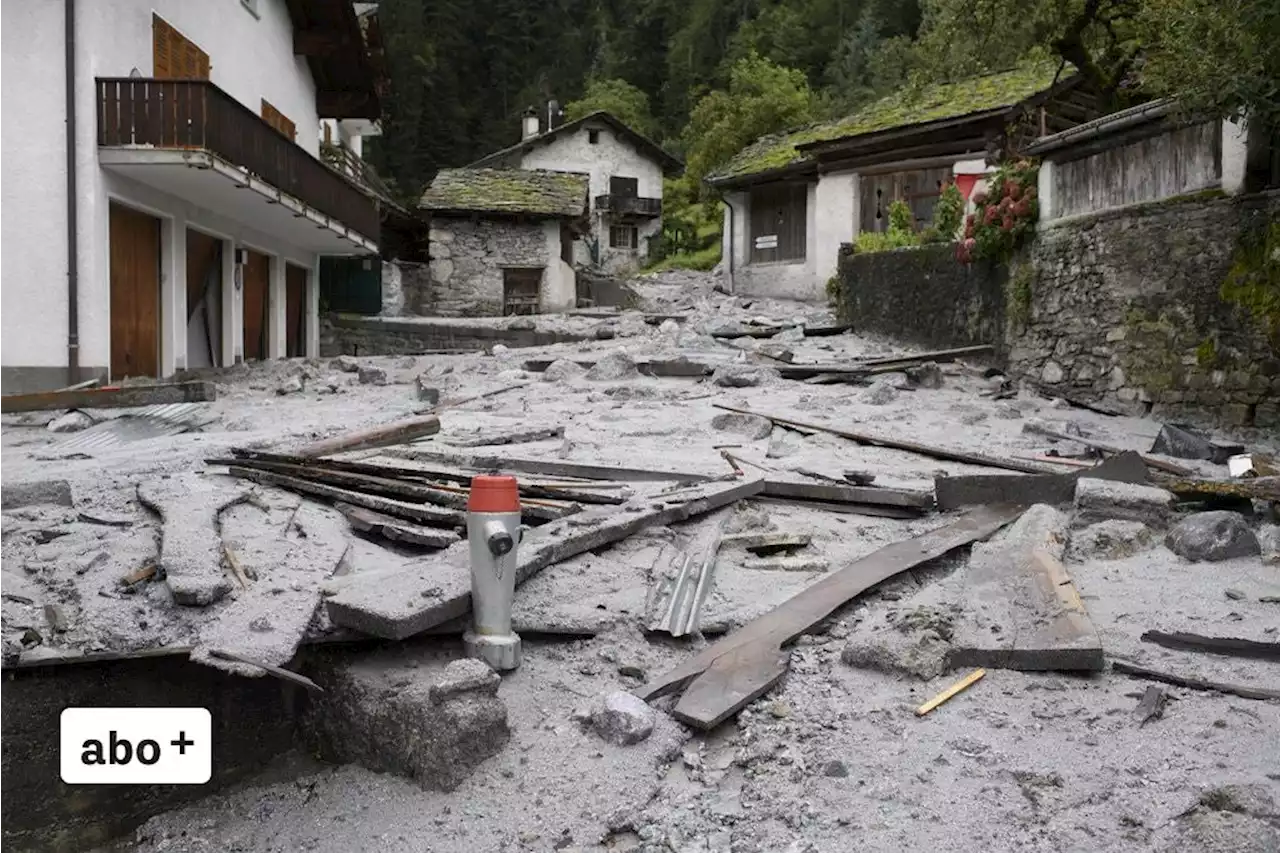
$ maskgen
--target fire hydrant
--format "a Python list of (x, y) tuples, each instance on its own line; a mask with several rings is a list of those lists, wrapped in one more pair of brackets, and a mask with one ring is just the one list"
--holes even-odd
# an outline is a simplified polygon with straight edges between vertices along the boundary
[(521, 518), (517, 480), (510, 476), (478, 476), (473, 478), (468, 501), (467, 529), (470, 551), (473, 625), (463, 636), (467, 656), (482, 659), (497, 671), (509, 671), (519, 667), (521, 660), (521, 638), (511, 630), (511, 622)]

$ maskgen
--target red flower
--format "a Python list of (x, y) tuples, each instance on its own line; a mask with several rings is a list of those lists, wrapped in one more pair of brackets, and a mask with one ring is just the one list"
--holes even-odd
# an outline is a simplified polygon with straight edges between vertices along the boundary
[(1016, 183), (1011, 183), (1009, 193), (1008, 192), (1009, 197), (1016, 201), (1018, 200), (1022, 193), (1022, 189), (1020, 185)]
[(989, 225), (995, 223), (1001, 212), (996, 207), (992, 206), (986, 208), (984, 214), (984, 224)]
[(973, 250), (976, 245), (976, 239), (969, 237), (964, 240), (963, 243), (964, 247), (969, 250)]
[(1028, 199), (1024, 198), (1014, 204), (1012, 212), (1019, 217), (1026, 217), (1030, 212), (1030, 203)]
[(988, 194), (984, 191), (980, 191), (974, 194), (973, 199), (975, 206), (981, 207), (987, 203), (988, 199)]
[(1002, 213), (1006, 213), (1012, 209), (1014, 202), (1012, 198), (1006, 195), (999, 203), (998, 208)]
[(1011, 181), (1007, 179), (1003, 181), (1002, 190), (1002, 196), (1005, 198), (1010, 198), (1016, 185)]
[(972, 238), (974, 233), (975, 228), (975, 224), (971, 221), (966, 223), (964, 231), (964, 236), (967, 238)]
[(1006, 231), (1010, 231), (1014, 226), (1015, 219), (1007, 213), (1002, 220), (1001, 228)]

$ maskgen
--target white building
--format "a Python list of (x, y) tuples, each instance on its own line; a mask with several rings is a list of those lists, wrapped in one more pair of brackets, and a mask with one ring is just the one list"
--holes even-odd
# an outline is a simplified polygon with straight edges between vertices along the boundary
[(885, 98), (846, 118), (757, 140), (707, 181), (724, 195), (723, 258), (733, 291), (741, 294), (810, 300), (826, 299), (826, 283), (836, 272), (840, 245), (853, 242), (860, 232), (887, 230), (889, 205), (900, 200), (910, 207), (918, 229), (932, 222), (933, 208), (944, 185), (954, 181), (967, 199), (981, 183), (989, 161), (997, 161), (1044, 133), (1069, 128), (1098, 114), (1097, 100), (1086, 90), (1081, 77), (1052, 63), (901, 93)]
[(590, 232), (575, 244), (574, 264), (596, 267), (612, 272), (633, 271), (647, 259), (650, 239), (660, 234), (664, 175), (678, 173), (683, 165), (672, 155), (607, 112), (597, 112), (570, 122), (545, 128), (532, 108), (524, 115), (521, 142), (475, 161), (469, 168), (507, 168), (578, 173), (590, 175)]
[(2, 380), (5, 393), (54, 388), (92, 377), (167, 376), (183, 369), (318, 352), (318, 262), (321, 255), (353, 255), (377, 251), (379, 212), (371, 196), (318, 160), (324, 118), (349, 141), (379, 115), (377, 72), (350, 0), (32, 0), (3, 4), (3, 159)]

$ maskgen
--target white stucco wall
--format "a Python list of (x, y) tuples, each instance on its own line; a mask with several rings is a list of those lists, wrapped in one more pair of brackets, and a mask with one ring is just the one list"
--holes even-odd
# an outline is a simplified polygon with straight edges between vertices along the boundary
[[(749, 195), (741, 192), (726, 193), (726, 219), (723, 240), (723, 257), (729, 257), (729, 211), (733, 209), (733, 292), (742, 295), (824, 302), (826, 281), (834, 272), (839, 242), (848, 241), (849, 230), (838, 232), (847, 235), (837, 239), (838, 226), (819, 223), (820, 207), (818, 183), (809, 183), (806, 196), (806, 256), (803, 261), (749, 264)], [(852, 201), (839, 201), (839, 186), (852, 187), (851, 179), (845, 177), (828, 185), (822, 199), (824, 215), (853, 217)], [(848, 227), (852, 228), (852, 219), (848, 218)], [(829, 252), (825, 251), (834, 239)]]
[[(292, 55), (292, 28), (284, 0), (259, 0), (257, 18), (235, 0), (117, 0), (110, 2), (77, 2), (76, 100), (77, 116), (76, 161), (78, 215), (80, 363), (87, 371), (110, 364), (109, 205), (112, 198), (163, 218), (162, 240), (176, 248), (162, 259), (162, 311), (172, 327), (163, 337), (161, 365), (165, 374), (186, 365), (185, 270), (177, 288), (173, 277), (185, 262), (185, 226), (190, 225), (309, 267), (315, 264), (315, 253), (300, 251), (237, 223), (102, 169), (98, 163), (95, 76), (128, 76), (135, 67), (143, 77), (152, 76), (152, 10), (210, 54), (212, 81), (259, 115), (263, 97), (295, 122), (301, 147), (316, 155), (319, 129), (314, 84), (305, 61)], [(3, 160), (3, 248), (2, 363), (5, 368), (51, 368), (67, 365), (67, 282), (63, 3), (56, 0), (2, 4), (0, 156)]]
[(822, 283), (824, 299), (826, 282), (836, 274), (839, 246), (852, 241), (857, 230), (858, 212), (857, 173), (850, 171), (821, 174), (812, 194), (815, 209), (814, 230), (810, 233), (808, 254), (812, 255), (814, 263), (814, 275)]
[[(611, 272), (622, 272), (644, 262), (648, 252), (648, 239), (661, 231), (661, 221), (658, 217), (638, 221), (639, 234), (637, 251), (610, 249), (609, 244), (609, 217), (597, 213), (594, 208), (595, 197), (610, 193), (610, 177), (636, 178), (639, 197), (663, 199), (663, 174), (661, 165), (643, 154), (605, 124), (588, 123), (573, 133), (563, 134), (543, 144), (537, 144), (521, 158), (520, 168), (587, 173), (590, 177), (589, 186), (592, 209), (591, 217), (593, 234), (599, 241), (600, 265)], [(580, 263), (589, 262), (584, 246), (574, 260)], [(594, 145), (589, 141), (592, 129), (598, 132), (598, 141)]]
[(1238, 121), (1223, 120), (1221, 131), (1221, 180), (1223, 192), (1234, 195), (1243, 192), (1245, 187), (1249, 152), (1249, 130)]
[(561, 259), (561, 224), (557, 219), (543, 223), (543, 231), (547, 248), (547, 260), (540, 292), (541, 309), (543, 313), (556, 313), (570, 310), (576, 307), (576, 275), (574, 269)]

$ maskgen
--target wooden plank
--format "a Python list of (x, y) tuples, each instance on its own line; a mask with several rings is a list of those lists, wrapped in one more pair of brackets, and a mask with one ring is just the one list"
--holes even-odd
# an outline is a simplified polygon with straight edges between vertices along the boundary
[(371, 428), (353, 431), (307, 445), (293, 451), (294, 455), (306, 457), (322, 457), (350, 451), (385, 447), (408, 443), (439, 432), (440, 422), (437, 415), (427, 414)]
[(439, 440), (454, 447), (467, 448), (528, 443), (564, 437), (564, 426), (554, 427), (518, 429), (459, 436), (442, 436)]
[[(465, 549), (452, 548), (439, 557), (417, 563), (396, 572), (357, 575), (326, 602), (332, 623), (386, 639), (403, 639), (465, 615), (470, 610), (470, 586)], [(658, 497), (642, 496), (617, 509), (596, 509), (543, 526), (528, 533), (518, 547), (516, 578), (517, 585), (549, 566), (622, 540), (647, 527), (673, 524), (720, 508), (759, 493), (764, 480), (755, 479), (724, 483), (703, 483)], [(423, 596), (423, 590), (437, 590), (433, 596)]]
[(712, 404), (717, 408), (728, 411), (759, 416), (781, 425), (786, 425), (823, 432), (863, 444), (907, 451), (933, 458), (987, 467), (991, 467), (1030, 473), (1055, 473), (1043, 467), (1014, 460), (1002, 459), (881, 436), (859, 433), (847, 430), (719, 404)]
[(1258, 700), (1280, 700), (1280, 690), (1224, 683), (1159, 671), (1117, 660), (1112, 660), (1112, 671), (1132, 677), (1160, 682), (1195, 690), (1210, 691), (1239, 696), (1243, 698)]
[(542, 476), (575, 477), (591, 480), (705, 482), (725, 478), (708, 474), (600, 465), (549, 460), (517, 459), (481, 455), (463, 456), (427, 450), (408, 449), (390, 455), (413, 460), (419, 460), (500, 473), (528, 473)]
[(103, 388), (8, 395), (0, 396), (0, 412), (7, 413), (80, 408), (121, 408), (192, 402), (211, 402), (217, 399), (216, 385), (211, 382), (185, 382), (125, 387), (113, 386)]
[(952, 524), (914, 538), (889, 545), (820, 580), (787, 601), (695, 655), (671, 671), (643, 686), (636, 694), (647, 701), (688, 686), (674, 711), (676, 718), (702, 729), (711, 729), (771, 688), (785, 674), (789, 653), (782, 648), (865, 591), (902, 572), (921, 565), (985, 537), (1016, 518), (1022, 508), (1003, 506), (982, 508), (966, 514)]
[[(1053, 430), (1042, 425), (1028, 424), (1031, 431), (1056, 439), (1076, 442), (1090, 448), (1108, 453), (1117, 454), (1127, 452), (1122, 448), (1080, 436), (1071, 435)], [(1194, 477), (1196, 472), (1185, 467), (1148, 456), (1141, 455), (1143, 462), (1149, 467), (1184, 477)]]
[(861, 515), (905, 520), (919, 518), (922, 514), (922, 510), (915, 508), (809, 500), (798, 498), (790, 498), (761, 496), (755, 499), (760, 502), (841, 514)]
[(393, 517), (360, 507), (339, 503), (334, 506), (345, 516), (353, 529), (375, 535), (392, 542), (431, 548), (444, 548), (461, 540), (460, 536), (452, 530), (441, 530), (414, 525)]
[(853, 327), (847, 324), (838, 324), (829, 326), (804, 326), (803, 331), (805, 337), (816, 337), (835, 336), (851, 330)]
[(263, 470), (258, 470), (240, 466), (228, 466), (228, 472), (233, 476), (266, 485), (273, 486), (311, 497), (363, 507), (392, 516), (420, 523), (453, 527), (465, 527), (465, 512), (428, 505), (410, 503), (366, 494), (321, 483)]
[(1067, 503), (1073, 499), (1077, 480), (1083, 477), (1138, 483), (1146, 483), (1146, 468), (1137, 452), (1130, 451), (1117, 455), (1097, 466), (1064, 473), (1028, 475), (983, 475), (935, 477), (935, 493), (939, 510), (947, 511), (970, 505), (983, 505), (992, 503), (1053, 504)]
[(1213, 637), (1184, 632), (1167, 633), (1160, 631), (1150, 630), (1142, 633), (1141, 640), (1172, 649), (1259, 660), (1280, 661), (1280, 643), (1272, 642), (1262, 642), (1239, 638)]
[(860, 360), (858, 364), (865, 367), (915, 363), (928, 361), (943, 362), (949, 362), (963, 356), (990, 354), (994, 352), (994, 345), (975, 345), (963, 347), (932, 351), (912, 355), (890, 356)]
[(932, 508), (934, 498), (926, 492), (921, 492), (880, 488), (822, 484), (766, 479), (763, 494), (769, 497), (781, 497), (830, 502), (878, 505), (925, 509)]

